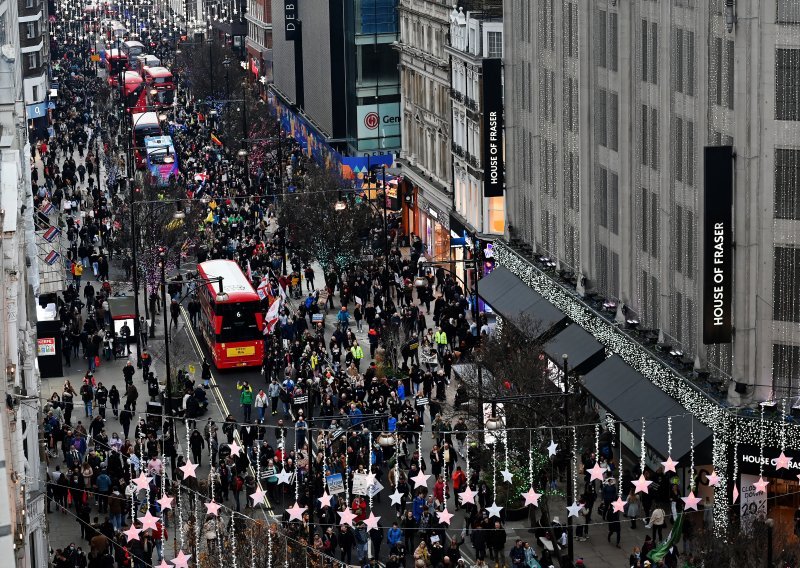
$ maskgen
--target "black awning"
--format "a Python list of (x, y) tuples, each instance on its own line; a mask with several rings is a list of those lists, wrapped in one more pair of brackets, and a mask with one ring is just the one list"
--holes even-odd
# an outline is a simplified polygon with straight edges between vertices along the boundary
[(545, 353), (558, 367), (563, 369), (563, 355), (568, 354), (568, 363), (570, 371), (579, 374), (585, 374), (605, 360), (605, 348), (592, 335), (576, 324), (571, 324), (554, 336), (545, 344), (543, 349)]
[(565, 324), (567, 320), (566, 315), (531, 288), (507, 269), (498, 265), (490, 274), (479, 280), (478, 292), (480, 296), (495, 311), (512, 322), (528, 318), (536, 333), (532, 339), (537, 339), (549, 332), (555, 327)]
[(672, 458), (677, 461), (685, 457), (691, 450), (690, 434), (693, 427), (695, 447), (699, 445), (711, 436), (711, 431), (697, 420), (693, 421), (691, 416), (685, 408), (628, 365), (619, 356), (613, 355), (584, 376), (584, 385), (587, 390), (602, 406), (619, 419), (626, 423), (626, 427), (641, 438), (641, 417), (646, 420), (646, 433), (645, 440), (648, 446), (666, 460), (668, 453), (668, 417), (672, 415)]

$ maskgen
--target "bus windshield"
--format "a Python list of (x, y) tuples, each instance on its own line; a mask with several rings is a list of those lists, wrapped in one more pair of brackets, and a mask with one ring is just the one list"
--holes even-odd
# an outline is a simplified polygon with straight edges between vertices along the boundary
[(263, 336), (259, 330), (256, 318), (256, 313), (260, 308), (258, 302), (249, 302), (246, 303), (216, 304), (215, 309), (216, 315), (222, 317), (222, 324), (221, 333), (216, 336), (217, 343), (251, 341), (257, 339), (263, 339)]

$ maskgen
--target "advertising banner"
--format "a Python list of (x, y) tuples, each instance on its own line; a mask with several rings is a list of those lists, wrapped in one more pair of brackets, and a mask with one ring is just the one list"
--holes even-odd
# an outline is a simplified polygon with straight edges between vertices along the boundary
[(56, 338), (52, 337), (45, 338), (37, 338), (37, 356), (49, 356), (57, 354), (56, 343)]
[(334, 495), (344, 493), (344, 485), (343, 478), (342, 474), (334, 474), (326, 477), (326, 481), (328, 489), (329, 494)]
[(732, 312), (733, 240), (732, 219), (733, 197), (733, 148), (729, 146), (714, 146), (704, 148), (704, 188), (705, 196), (703, 257), (704, 261), (703, 326), (703, 344), (719, 344), (730, 343), (732, 339)]
[(483, 157), (484, 179), (484, 197), (499, 197), (504, 195), (504, 165), (503, 132), (504, 122), (503, 103), (502, 64), (501, 59), (484, 59), (482, 72), (483, 120)]
[(400, 110), (400, 104), (396, 102), (392, 103), (363, 105), (357, 106), (357, 131), (359, 139), (374, 138), (384, 138), (400, 136), (401, 125)]
[(754, 484), (758, 481), (758, 476), (747, 474), (741, 474), (740, 511), (741, 527), (746, 533), (751, 530), (753, 521), (759, 518), (767, 518), (767, 492), (757, 492)]
[(299, 27), (297, 19), (298, 14), (297, 12), (298, 0), (284, 0), (284, 16), (285, 38), (286, 41), (294, 41), (298, 39), (298, 31)]

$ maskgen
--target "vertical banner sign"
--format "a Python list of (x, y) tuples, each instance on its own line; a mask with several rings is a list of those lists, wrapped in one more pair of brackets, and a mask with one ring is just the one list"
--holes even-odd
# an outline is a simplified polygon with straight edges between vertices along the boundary
[(295, 41), (297, 38), (298, 25), (297, 18), (297, 4), (299, 0), (284, 0), (284, 14), (285, 36), (285, 41)]
[(499, 58), (483, 60), (482, 68), (483, 140), (484, 197), (502, 197), (504, 192), (504, 176), (503, 125), (504, 120), (503, 107), (502, 63)]
[(730, 343), (732, 339), (732, 310), (733, 240), (732, 221), (733, 193), (733, 148), (729, 146), (715, 146), (704, 148), (704, 170), (705, 212), (704, 251), (703, 338), (704, 344), (717, 344)]

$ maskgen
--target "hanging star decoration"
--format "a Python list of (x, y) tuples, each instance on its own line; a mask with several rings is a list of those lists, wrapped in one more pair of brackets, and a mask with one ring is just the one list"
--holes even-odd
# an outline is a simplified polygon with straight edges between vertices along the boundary
[(503, 478), (504, 482), (508, 483), (512, 483), (513, 481), (513, 473), (507, 469), (505, 469), (500, 472)]
[(173, 498), (165, 495), (156, 501), (159, 505), (162, 511), (168, 509), (172, 509), (172, 504), (174, 500)]
[(132, 479), (132, 481), (136, 486), (138, 490), (148, 490), (152, 478), (145, 475), (143, 470), (138, 477)]
[(290, 484), (292, 475), (290, 472), (285, 469), (276, 475), (278, 484)]
[(676, 467), (679, 463), (672, 460), (671, 456), (668, 456), (667, 460), (661, 463), (664, 468), (665, 473), (666, 472), (676, 472)]
[(264, 501), (266, 493), (261, 487), (258, 487), (255, 492), (249, 495), (253, 502), (255, 506), (262, 504)]
[(177, 556), (171, 561), (174, 567), (175, 568), (188, 568), (188, 564), (189, 560), (193, 555), (186, 555), (181, 549)]
[(538, 502), (542, 495), (537, 493), (532, 486), (527, 493), (522, 494), (525, 500), (525, 506), (533, 505), (538, 507)]
[(551, 439), (550, 444), (547, 449), (548, 449), (548, 451), (549, 457), (553, 457), (555, 456), (557, 452), (558, 444), (554, 442), (555, 441)]
[(320, 508), (329, 507), (331, 506), (331, 500), (332, 496), (328, 493), (327, 488), (319, 499), (318, 500), (320, 503)]
[(160, 564), (154, 568), (172, 568), (167, 562), (165, 559), (162, 559)]
[(236, 456), (237, 457), (240, 455), (242, 448), (235, 440), (229, 445), (230, 451), (232, 456)]
[(486, 509), (489, 514), (490, 518), (495, 517), (500, 518), (500, 513), (503, 508), (497, 505), (495, 501), (491, 506), (486, 508)]
[(139, 536), (142, 530), (137, 528), (132, 524), (128, 529), (122, 532), (126, 535), (127, 543), (135, 540), (139, 540)]
[(646, 479), (642, 473), (639, 479), (633, 482), (636, 492), (649, 493), (649, 487), (653, 482)]
[(159, 517), (152, 515), (149, 510), (148, 510), (144, 516), (137, 518), (142, 524), (141, 531), (151, 529), (155, 530), (157, 528), (157, 524)]
[(373, 486), (376, 480), (376, 476), (374, 473), (370, 472), (371, 473), (366, 474), (366, 485), (368, 488)]
[(568, 513), (568, 517), (574, 517), (578, 518), (580, 516), (580, 512), (582, 505), (577, 502), (573, 502), (571, 506), (567, 506)]
[(396, 489), (394, 493), (390, 496), (391, 504), (394, 505), (400, 505), (402, 500), (403, 494), (399, 492), (400, 491)]
[(694, 492), (690, 491), (689, 495), (686, 497), (681, 497), (685, 505), (685, 510), (697, 510), (697, 505), (701, 502), (701, 498), (695, 496)]
[(599, 481), (603, 481), (603, 477), (605, 472), (606, 472), (606, 468), (600, 465), (599, 462), (595, 462), (595, 465), (589, 470), (590, 474), (590, 481), (598, 480)]
[(473, 504), (476, 496), (477, 496), (477, 492), (471, 489), (472, 488), (468, 485), (459, 495), (462, 504)]
[(715, 469), (712, 473), (707, 476), (707, 480), (709, 485), (715, 487), (719, 485), (720, 478)]
[(438, 519), (440, 523), (450, 525), (452, 517), (455, 515), (449, 512), (446, 508), (444, 510), (437, 512)]
[(207, 510), (207, 514), (214, 516), (218, 516), (218, 512), (221, 507), (221, 504), (217, 503), (213, 500), (204, 504)]
[(416, 475), (410, 479), (415, 483), (415, 488), (423, 487), (427, 487), (427, 481), (432, 476), (426, 475), (421, 471)]
[(613, 508), (613, 511), (617, 513), (624, 512), (625, 502), (620, 498), (622, 497), (618, 497), (616, 501), (612, 502), (611, 504)]
[(734, 503), (738, 500), (739, 494), (738, 485), (736, 484), (734, 484), (733, 491), (733, 496), (732, 503)]
[(190, 460), (187, 460), (186, 464), (178, 468), (183, 472), (184, 479), (193, 477), (197, 477), (195, 473), (198, 466), (197, 464), (193, 464)]
[(382, 518), (378, 515), (377, 518), (371, 510), (369, 517), (363, 521), (368, 531), (373, 530), (378, 530), (378, 521)]
[(769, 483), (770, 482), (764, 480), (762, 475), (760, 476), (758, 481), (753, 484), (756, 490), (757, 494), (759, 493), (763, 493), (766, 491), (766, 487)]
[(791, 459), (782, 451), (780, 455), (776, 458), (776, 462), (775, 466), (776, 470), (783, 469), (789, 469)]
[(296, 503), (291, 507), (286, 509), (286, 511), (289, 515), (289, 521), (295, 520), (302, 521), (302, 514), (308, 509), (305, 507), (301, 507), (298, 502), (294, 502)]
[(354, 528), (353, 521), (356, 516), (349, 508), (347, 508), (339, 513), (340, 519), (340, 525), (344, 526), (345, 524), (349, 525)]

